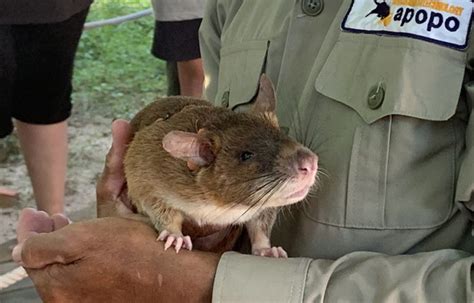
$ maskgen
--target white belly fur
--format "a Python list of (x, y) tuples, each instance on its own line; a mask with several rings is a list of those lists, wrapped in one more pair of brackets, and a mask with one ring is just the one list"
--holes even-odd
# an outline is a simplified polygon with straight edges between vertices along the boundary
[(172, 201), (168, 200), (168, 205), (173, 205), (173, 207), (179, 209), (188, 216), (194, 219), (198, 224), (202, 225), (206, 224), (223, 225), (242, 223), (249, 221), (254, 216), (257, 211), (261, 210), (258, 206), (248, 210), (250, 206), (242, 205), (216, 206), (214, 203), (207, 201), (184, 201), (175, 197)]

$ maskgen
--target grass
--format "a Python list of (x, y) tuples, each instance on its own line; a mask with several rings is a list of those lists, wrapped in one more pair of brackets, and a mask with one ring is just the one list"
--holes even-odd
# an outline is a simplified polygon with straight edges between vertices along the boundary
[[(76, 114), (85, 114), (101, 115), (107, 118), (129, 118), (146, 104), (154, 100), (156, 96), (165, 94), (166, 86), (165, 63), (149, 54), (153, 36), (154, 20), (151, 15), (137, 20), (124, 23), (117, 26), (107, 26), (86, 31), (82, 35), (75, 62), (73, 102)], [(94, 3), (90, 10), (87, 22), (106, 19), (124, 15), (145, 9), (150, 8), (150, 0), (101, 0)]]

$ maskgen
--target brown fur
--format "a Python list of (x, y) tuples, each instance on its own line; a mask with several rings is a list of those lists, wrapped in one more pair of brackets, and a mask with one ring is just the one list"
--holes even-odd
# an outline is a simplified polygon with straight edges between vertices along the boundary
[[(249, 176), (256, 176), (261, 168), (254, 165), (237, 174), (235, 168), (240, 165), (232, 154), (233, 150), (223, 151), (228, 153), (227, 158), (217, 161), (214, 166), (202, 169), (196, 172), (190, 170), (184, 161), (174, 158), (164, 150), (161, 144), (162, 138), (171, 131), (177, 130), (197, 133), (201, 129), (205, 129), (209, 138), (216, 142), (216, 149), (221, 149), (220, 145), (240, 147), (245, 144), (246, 140), (262, 141), (267, 140), (269, 144), (279, 143), (285, 139), (271, 121), (263, 115), (255, 115), (242, 113), (236, 114), (226, 109), (209, 106), (195, 105), (197, 100), (185, 100), (178, 98), (170, 98), (157, 101), (150, 108), (157, 110), (154, 114), (159, 117), (164, 117), (169, 112), (160, 102), (165, 102), (175, 109), (173, 101), (177, 101), (178, 105), (182, 110), (165, 120), (160, 120), (150, 124), (136, 120), (145, 115), (139, 115), (132, 121), (132, 125), (145, 125), (135, 135), (126, 155), (125, 166), (129, 196), (140, 212), (149, 214), (153, 213), (160, 216), (160, 221), (165, 220), (164, 216), (169, 213), (163, 207), (157, 208), (156, 204), (160, 203), (169, 204), (161, 200), (162, 196), (169, 194), (191, 202), (198, 200), (207, 201), (223, 207), (231, 202), (250, 206), (254, 201), (246, 198), (253, 191), (247, 187)], [(269, 146), (264, 142), (260, 146), (262, 159), (270, 155), (266, 149), (273, 148), (273, 158), (277, 155), (278, 151), (275, 146)], [(270, 138), (263, 137), (262, 132), (269, 134)], [(184, 107), (184, 101), (191, 101), (189, 105)]]
[[(271, 96), (264, 98), (262, 102), (256, 101), (253, 113), (235, 113), (227, 109), (214, 107), (206, 101), (179, 97), (172, 97), (159, 100), (146, 107), (131, 122), (134, 137), (128, 148), (124, 163), (129, 196), (139, 212), (149, 217), (157, 230), (161, 231), (165, 229), (176, 234), (182, 234), (181, 226), (184, 220), (190, 220), (200, 225), (227, 225), (246, 222), (252, 242), (259, 242), (258, 247), (269, 245), (269, 237), (276, 215), (277, 206), (286, 204), (285, 200), (280, 196), (276, 204), (272, 195), (295, 175), (296, 154), (301, 153), (313, 154), (281, 132), (275, 114), (266, 110), (274, 110), (275, 99)], [(212, 153), (204, 165), (191, 160), (186, 162), (171, 155), (169, 150), (163, 147), (163, 138), (173, 132), (183, 132), (196, 135), (196, 142), (203, 142), (203, 153)], [(248, 161), (241, 158), (245, 151), (251, 151), (252, 159)], [(268, 101), (273, 104), (261, 104)]]

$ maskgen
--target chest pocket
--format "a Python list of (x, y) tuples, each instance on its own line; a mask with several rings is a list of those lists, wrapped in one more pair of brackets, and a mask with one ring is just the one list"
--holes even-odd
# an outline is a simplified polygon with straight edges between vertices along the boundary
[(263, 70), (268, 47), (268, 40), (254, 40), (252, 41), (246, 41), (242, 42), (222, 48), (220, 55), (221, 55), (216, 103), (221, 106), (236, 110), (239, 105), (243, 105), (251, 101), (257, 91), (260, 75)]
[[(359, 126), (354, 130), (352, 151), (348, 174), (344, 226), (356, 228), (397, 229), (415, 229), (436, 227), (448, 219), (453, 209), (457, 161), (463, 140), (463, 129), (454, 117), (457, 110), (464, 72), (465, 53), (415, 39), (341, 32), (315, 82), (316, 91), (329, 99), (344, 104), (360, 118)], [(316, 210), (310, 216), (323, 222), (329, 218), (318, 219), (318, 215), (325, 212)], [(341, 225), (340, 221), (327, 223)], [(319, 209), (332, 206), (319, 205)]]

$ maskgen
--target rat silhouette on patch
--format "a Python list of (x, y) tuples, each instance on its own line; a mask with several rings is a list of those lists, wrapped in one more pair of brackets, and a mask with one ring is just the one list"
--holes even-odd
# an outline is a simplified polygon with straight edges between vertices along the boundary
[(381, 2), (377, 2), (377, 0), (374, 0), (375, 5), (376, 3), (376, 8), (369, 12), (365, 17), (367, 17), (373, 14), (376, 14), (379, 19), (380, 17), (380, 22), (385, 26), (386, 26), (390, 23), (391, 19), (390, 7), (385, 1)]
[(377, 0), (374, 0), (375, 5), (376, 3), (376, 8), (374, 9), (365, 16), (366, 17), (373, 14), (377, 14), (377, 17), (381, 19), (382, 20), (389, 16), (390, 14), (390, 6), (384, 1), (379, 3)]

